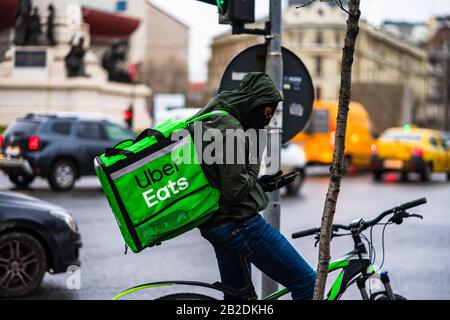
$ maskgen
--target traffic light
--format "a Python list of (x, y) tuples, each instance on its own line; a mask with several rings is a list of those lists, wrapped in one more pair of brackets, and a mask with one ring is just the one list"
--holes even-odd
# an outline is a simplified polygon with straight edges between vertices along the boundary
[(411, 125), (407, 124), (406, 123), (403, 127), (403, 131), (406, 133), (410, 133), (411, 131)]
[(131, 103), (130, 106), (124, 112), (124, 119), (126, 126), (130, 129), (132, 129), (133, 125), (133, 106)]
[(215, 5), (218, 7), (219, 17), (219, 23), (221, 24), (242, 25), (246, 23), (253, 23), (255, 20), (255, 0), (199, 0), (199, 1)]

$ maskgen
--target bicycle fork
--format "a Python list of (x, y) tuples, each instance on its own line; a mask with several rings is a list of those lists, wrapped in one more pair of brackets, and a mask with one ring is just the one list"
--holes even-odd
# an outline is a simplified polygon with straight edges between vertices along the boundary
[(367, 292), (365, 282), (366, 284), (366, 279), (362, 278), (361, 278), (357, 280), (357, 284), (358, 288), (359, 289), (363, 300), (368, 300), (370, 299)]
[(380, 273), (380, 279), (383, 284), (384, 285), (386, 294), (390, 301), (391, 300), (395, 300), (395, 296), (391, 287), (390, 282), (389, 276), (387, 271)]
[[(386, 272), (381, 272), (378, 278), (379, 278), (383, 285), (384, 286), (386, 295), (389, 300), (395, 300), (395, 296), (393, 292), (392, 288), (390, 284), (390, 281), (387, 270)], [(363, 277), (357, 280), (357, 282), (358, 289), (359, 289), (363, 300), (369, 300), (371, 299), (368, 294), (366, 288), (366, 284), (367, 278)]]

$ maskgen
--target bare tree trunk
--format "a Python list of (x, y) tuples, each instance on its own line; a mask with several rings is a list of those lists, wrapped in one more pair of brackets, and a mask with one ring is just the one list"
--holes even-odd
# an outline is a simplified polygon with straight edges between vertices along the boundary
[(345, 143), (345, 138), (349, 106), (351, 95), (351, 86), (352, 66), (356, 40), (359, 30), (358, 23), (359, 25), (360, 9), (359, 11), (360, 0), (349, 0), (349, 10), (350, 14), (347, 21), (347, 28), (341, 64), (341, 79), (338, 110), (333, 159), (330, 169), (331, 175), (322, 218), (319, 248), (319, 257), (317, 271), (317, 278), (314, 290), (314, 300), (323, 300), (330, 258), (330, 246), (332, 225), (339, 193), (343, 170), (343, 166)]

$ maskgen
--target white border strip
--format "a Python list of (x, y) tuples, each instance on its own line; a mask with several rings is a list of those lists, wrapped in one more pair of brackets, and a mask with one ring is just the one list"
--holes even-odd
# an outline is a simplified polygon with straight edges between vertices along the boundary
[(111, 179), (115, 180), (147, 164), (152, 161), (161, 157), (168, 153), (171, 153), (175, 149), (185, 145), (189, 142), (189, 136), (187, 136), (182, 139), (166, 147), (165, 147), (158, 151), (153, 153), (142, 159), (128, 166), (118, 170), (111, 174)]

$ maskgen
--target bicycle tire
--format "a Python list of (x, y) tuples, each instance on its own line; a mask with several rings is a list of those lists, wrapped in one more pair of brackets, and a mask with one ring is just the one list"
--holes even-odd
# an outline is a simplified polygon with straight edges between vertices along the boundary
[[(370, 298), (370, 300), (381, 301), (390, 300), (387, 295), (385, 291), (384, 291), (373, 294)], [(408, 300), (404, 296), (397, 294), (394, 293), (395, 300)]]
[(215, 298), (201, 294), (191, 293), (177, 293), (175, 294), (171, 294), (157, 298), (157, 299), (154, 300), (162, 300), (160, 301), (169, 300), (217, 300)]

